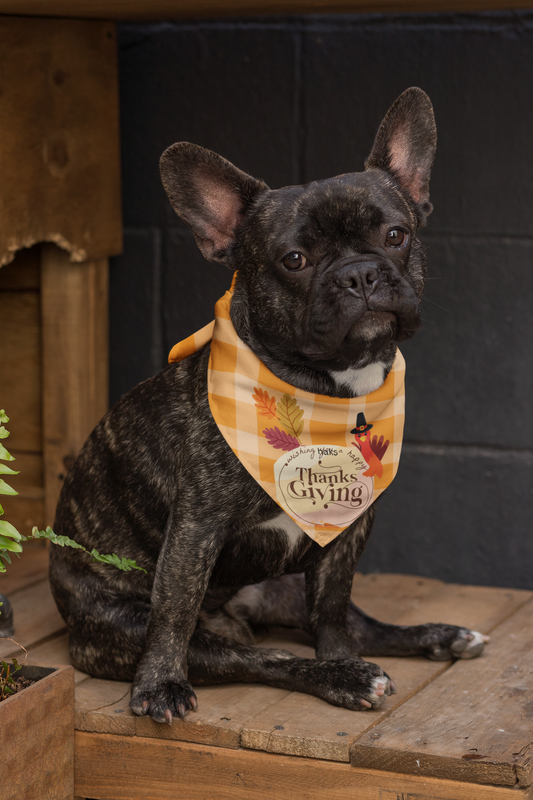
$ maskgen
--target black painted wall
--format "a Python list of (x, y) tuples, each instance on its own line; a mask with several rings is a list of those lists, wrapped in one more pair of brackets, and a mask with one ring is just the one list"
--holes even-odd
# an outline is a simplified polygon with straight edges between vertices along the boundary
[(440, 142), (431, 186), (435, 210), (423, 235), (429, 254), (429, 280), (423, 307), (424, 329), (402, 348), (407, 360), (407, 419), (404, 451), (397, 479), (379, 505), (376, 525), (360, 566), (365, 570), (417, 573), (453, 581), (531, 588), (533, 584), (533, 363), (533, 12), (465, 15), (341, 16), (121, 25), (120, 60), (125, 249), (111, 270), (111, 400), (163, 367), (170, 346), (211, 320), (213, 304), (229, 285), (231, 274), (223, 267), (203, 260), (188, 229), (175, 217), (160, 184), (157, 162), (162, 151), (174, 141), (187, 140), (209, 147), (274, 187), (361, 169), (380, 120), (397, 95), (411, 84), (423, 87), (434, 103)]

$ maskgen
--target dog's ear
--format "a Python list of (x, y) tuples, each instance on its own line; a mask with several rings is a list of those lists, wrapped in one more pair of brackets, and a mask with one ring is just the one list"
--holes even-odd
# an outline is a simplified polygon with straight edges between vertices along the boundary
[(428, 96), (420, 88), (412, 87), (401, 94), (389, 110), (381, 124), (375, 139), (371, 153), (365, 164), (366, 169), (379, 169), (391, 172), (417, 206), (421, 223), (424, 224), (427, 216), (433, 210), (429, 198), (429, 180), (435, 154), (437, 138), (433, 108)]
[(173, 209), (192, 229), (199, 248), (206, 258), (227, 264), (231, 245), (235, 238), (235, 232), (244, 214), (259, 192), (267, 190), (266, 184), (251, 177), (214, 152), (186, 142), (180, 142), (169, 147), (161, 156), (160, 167), (162, 181)]

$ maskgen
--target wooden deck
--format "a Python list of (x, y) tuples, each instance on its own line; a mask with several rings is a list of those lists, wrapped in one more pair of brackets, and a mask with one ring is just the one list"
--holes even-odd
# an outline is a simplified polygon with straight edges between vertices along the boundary
[[(491, 635), (491, 642), (480, 660), (441, 663), (418, 658), (376, 658), (397, 683), (398, 691), (376, 712), (349, 712), (312, 697), (260, 685), (239, 684), (198, 688), (199, 710), (167, 727), (133, 715), (129, 709), (129, 683), (96, 680), (76, 671), (76, 796), (101, 800), (243, 800), (273, 798), (344, 800), (496, 800), (533, 798), (533, 592), (446, 584), (440, 581), (400, 575), (357, 575), (352, 597), (369, 613), (385, 621), (406, 624), (440, 621), (465, 625)], [(0, 591), (9, 595), (14, 607), (17, 641), (29, 648), (29, 659), (43, 663), (69, 663), (66, 633), (50, 593), (46, 572), (47, 550), (34, 546), (0, 578)], [(315, 655), (306, 635), (281, 630), (272, 632), (261, 644), (284, 647), (301, 656)], [(21, 654), (10, 641), (0, 641), (0, 658)]]

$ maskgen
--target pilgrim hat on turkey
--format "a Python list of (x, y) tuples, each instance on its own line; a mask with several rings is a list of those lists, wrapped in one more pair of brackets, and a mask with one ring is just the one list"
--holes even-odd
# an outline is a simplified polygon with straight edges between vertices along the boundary
[(359, 412), (357, 416), (356, 427), (350, 431), (353, 434), (361, 434), (365, 433), (370, 430), (373, 426), (373, 424), (367, 423), (365, 416), (363, 412)]

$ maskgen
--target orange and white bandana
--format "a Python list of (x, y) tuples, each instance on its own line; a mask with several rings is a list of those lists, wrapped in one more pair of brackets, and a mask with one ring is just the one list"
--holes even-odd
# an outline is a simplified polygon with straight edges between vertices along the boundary
[(231, 290), (215, 304), (215, 321), (173, 347), (168, 362), (178, 362), (212, 342), (208, 371), (208, 395), (211, 412), (222, 435), (244, 467), (280, 507), (319, 545), (325, 546), (362, 514), (388, 486), (396, 475), (401, 452), (404, 422), (404, 389), (405, 363), (399, 349), (391, 370), (381, 387), (368, 395), (347, 399), (335, 398), (303, 391), (277, 378), (238, 336), (230, 319)]

